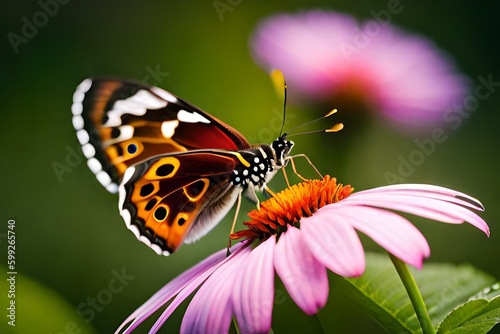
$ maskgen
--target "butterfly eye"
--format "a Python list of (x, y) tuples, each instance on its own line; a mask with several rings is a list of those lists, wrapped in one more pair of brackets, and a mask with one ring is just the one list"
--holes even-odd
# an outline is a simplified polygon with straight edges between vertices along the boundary
[(129, 144), (127, 148), (128, 153), (133, 154), (137, 152), (137, 145), (135, 144)]

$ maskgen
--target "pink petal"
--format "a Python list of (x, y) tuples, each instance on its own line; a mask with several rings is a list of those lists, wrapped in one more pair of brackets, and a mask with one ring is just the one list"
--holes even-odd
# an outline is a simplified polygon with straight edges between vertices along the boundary
[(181, 325), (180, 333), (225, 333), (229, 331), (232, 315), (232, 311), (231, 294), (233, 293), (234, 277), (238, 271), (245, 263), (251, 251), (250, 247), (245, 247), (241, 252), (233, 253), (208, 279), (194, 296), (187, 309)]
[(240, 267), (239, 271), (234, 278), (235, 283), (233, 293), (232, 292), (234, 312), (239, 328), (242, 333), (268, 333), (271, 327), (274, 298), (274, 279), (273, 256), (275, 244), (276, 244), (274, 235), (254, 249), (248, 257), (246, 265)]
[(358, 197), (344, 201), (339, 206), (363, 205), (379, 207), (387, 209), (391, 209), (411, 213), (415, 215), (438, 221), (455, 224), (459, 224), (463, 222), (463, 220), (459, 219), (447, 212), (443, 212), (423, 206), (425, 204), (429, 204), (429, 200), (424, 200), (424, 204), (420, 198), (415, 198), (409, 197), (405, 198), (402, 196), (372, 195), (369, 197)]
[[(213, 271), (226, 258), (226, 250), (224, 249), (212, 255), (172, 280), (156, 293), (147, 301), (127, 318), (116, 331), (123, 334), (130, 333), (154, 312), (167, 303), (195, 279), (204, 273)], [(239, 244), (234, 246), (240, 247), (243, 245)]]
[(342, 215), (337, 215), (321, 214), (319, 210), (312, 216), (301, 219), (301, 229), (304, 234), (304, 240), (310, 250), (318, 261), (334, 272), (342, 276), (349, 277), (355, 277), (360, 275), (364, 272), (365, 266), (365, 261), (363, 248), (361, 243), (357, 234)]
[[(317, 11), (313, 11), (298, 15), (278, 15), (263, 21), (256, 30), (252, 39), (254, 57), (265, 67), (280, 68), (284, 73), (288, 80), (295, 83), (289, 88), (295, 91), (296, 87), (317, 96), (317, 91), (324, 91), (332, 80), (338, 80), (336, 76), (331, 73), (332, 64), (340, 64), (345, 65), (345, 57), (339, 50), (339, 44), (352, 41), (355, 33), (356, 21), (351, 17), (347, 15), (328, 13)], [(289, 95), (293, 98), (299, 91)]]
[[(443, 112), (455, 103), (461, 103), (468, 92), (468, 80), (457, 71), (451, 60), (430, 41), (422, 37), (409, 34), (389, 24), (382, 27), (375, 21), (357, 22), (353, 17), (330, 11), (308, 11), (290, 15), (275, 15), (265, 20), (258, 25), (252, 39), (252, 48), (255, 59), (265, 68), (280, 68), (284, 73), (289, 83), (291, 99), (308, 101), (322, 99), (329, 101), (338, 91), (354, 82), (374, 110), (378, 110), (388, 118), (413, 128), (424, 125), (431, 125), (442, 120)], [(374, 25), (379, 28), (375, 37), (360, 47), (355, 41), (361, 42), (359, 32)]]
[(382, 193), (386, 194), (418, 196), (439, 199), (469, 207), (480, 211), (484, 211), (484, 208), (480, 201), (475, 198), (464, 193), (440, 186), (424, 184), (398, 184), (394, 185), (386, 186), (365, 190), (355, 193), (350, 196), (363, 196), (366, 194), (378, 194)]
[(365, 193), (360, 196), (350, 196), (344, 200), (335, 204), (344, 205), (362, 205), (373, 206), (401, 211), (417, 215), (423, 217), (447, 223), (458, 224), (462, 223), (466, 221), (480, 230), (489, 236), (489, 228), (487, 224), (483, 219), (473, 212), (461, 206), (451, 202), (427, 197), (400, 194), (369, 193)]
[(223, 261), (202, 273), (186, 285), (177, 295), (164, 311), (152, 327), (149, 333), (155, 333), (162, 327), (165, 322), (170, 316), (184, 300), (196, 290), (206, 279), (212, 275), (212, 273), (217, 272), (220, 268), (224, 264), (231, 261), (233, 257), (237, 256), (238, 254), (247, 250), (252, 242), (244, 241), (240, 243), (233, 246), (231, 249), (232, 256), (227, 257), (227, 249), (221, 250), (220, 253), (224, 253), (225, 257)]
[(283, 282), (290, 296), (301, 309), (307, 314), (311, 315), (316, 313), (326, 304), (329, 288), (326, 268), (322, 264), (318, 262), (305, 244), (302, 238), (303, 236), (300, 230), (293, 227), (289, 227), (286, 232), (282, 233), (276, 246), (274, 260), (274, 265), (277, 273)]
[(399, 215), (392, 212), (375, 208), (360, 206), (351, 206), (347, 207), (339, 207), (335, 210), (324, 210), (324, 214), (333, 215), (341, 215), (348, 221), (351, 226), (364, 233), (389, 252), (405, 262), (418, 268), (421, 268), (423, 259), (430, 255), (430, 249), (426, 240), (417, 228), (406, 219)]

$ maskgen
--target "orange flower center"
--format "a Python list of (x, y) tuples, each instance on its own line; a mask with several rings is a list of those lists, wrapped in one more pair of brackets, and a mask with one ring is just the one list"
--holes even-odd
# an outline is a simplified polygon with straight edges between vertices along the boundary
[(338, 184), (336, 179), (327, 175), (321, 180), (309, 180), (292, 186), (276, 194), (276, 195), (260, 204), (260, 209), (253, 210), (247, 215), (252, 219), (244, 224), (249, 228), (232, 234), (230, 238), (234, 240), (243, 238), (248, 239), (253, 238), (266, 239), (274, 234), (279, 234), (287, 229), (288, 224), (300, 228), (299, 222), (301, 218), (311, 216), (320, 208), (326, 205), (338, 202), (351, 194), (354, 189), (349, 185)]

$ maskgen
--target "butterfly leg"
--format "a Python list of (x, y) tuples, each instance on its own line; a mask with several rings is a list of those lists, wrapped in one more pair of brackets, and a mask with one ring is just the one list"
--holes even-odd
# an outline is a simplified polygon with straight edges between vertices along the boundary
[(291, 156), (288, 158), (291, 162), (292, 166), (292, 169), (296, 175), (304, 181), (307, 181), (307, 179), (305, 178), (297, 172), (294, 160), (294, 158), (302, 157), (306, 159), (309, 164), (322, 179), (323, 177), (323, 176), (311, 161), (305, 154), (296, 154), (298, 155)]
[[(285, 168), (281, 168), (282, 172), (283, 172), (284, 178), (286, 182), (288, 188), (292, 187), (291, 186), (289, 182), (289, 181)], [(267, 186), (266, 189), (268, 189)]]
[(239, 212), (241, 205), (241, 197), (242, 192), (240, 191), (238, 194), (236, 209), (235, 215), (233, 220), (230, 232), (229, 237), (226, 256), (228, 256), (232, 253), (230, 253), (230, 248), (232, 245), (232, 240), (230, 236), (234, 233), (235, 226)]
[(248, 187), (244, 192), (244, 196), (252, 202), (258, 207), (256, 208), (260, 208), (260, 201), (258, 197), (254, 188), (252, 187)]
[(275, 197), (276, 195), (271, 189), (266, 186), (265, 187), (265, 191), (269, 193), (272, 197)]

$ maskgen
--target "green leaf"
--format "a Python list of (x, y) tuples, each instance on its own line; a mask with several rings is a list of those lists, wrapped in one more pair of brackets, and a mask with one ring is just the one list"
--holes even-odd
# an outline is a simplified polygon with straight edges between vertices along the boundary
[[(366, 253), (366, 260), (367, 266), (364, 274), (358, 278), (348, 279), (337, 276), (333, 285), (336, 292), (344, 294), (353, 301), (372, 317), (387, 331), (391, 333), (421, 333), (420, 325), (405, 289), (392, 263), (387, 255), (374, 254)], [(411, 269), (418, 285), (428, 310), (431, 320), (435, 327), (458, 305), (465, 303), (469, 298), (494, 282), (492, 277), (468, 265), (459, 265), (427, 263), (422, 270)]]
[[(1, 322), (0, 320), (0, 333), (94, 333), (94, 330), (77, 314), (76, 309), (72, 306), (54, 291), (17, 272), (14, 280), (11, 280), (16, 283), (12, 286), (15, 296), (9, 297), (5, 292), (6, 299), (2, 299), (2, 308), (7, 315), (12, 311), (6, 310), (14, 300), (15, 310), (15, 326), (9, 325), (12, 320), (4, 314)], [(0, 270), (7, 272), (5, 267), (0, 266)], [(10, 282), (8, 282), (8, 287), (10, 291)], [(7, 278), (12, 277), (7, 274)]]
[(451, 333), (455, 334), (468, 333), (486, 333), (491, 330), (494, 326), (500, 322), (500, 283), (495, 283), (494, 285), (484, 290), (480, 293), (473, 297), (467, 302), (453, 310), (443, 321), (439, 326), (437, 334)]

